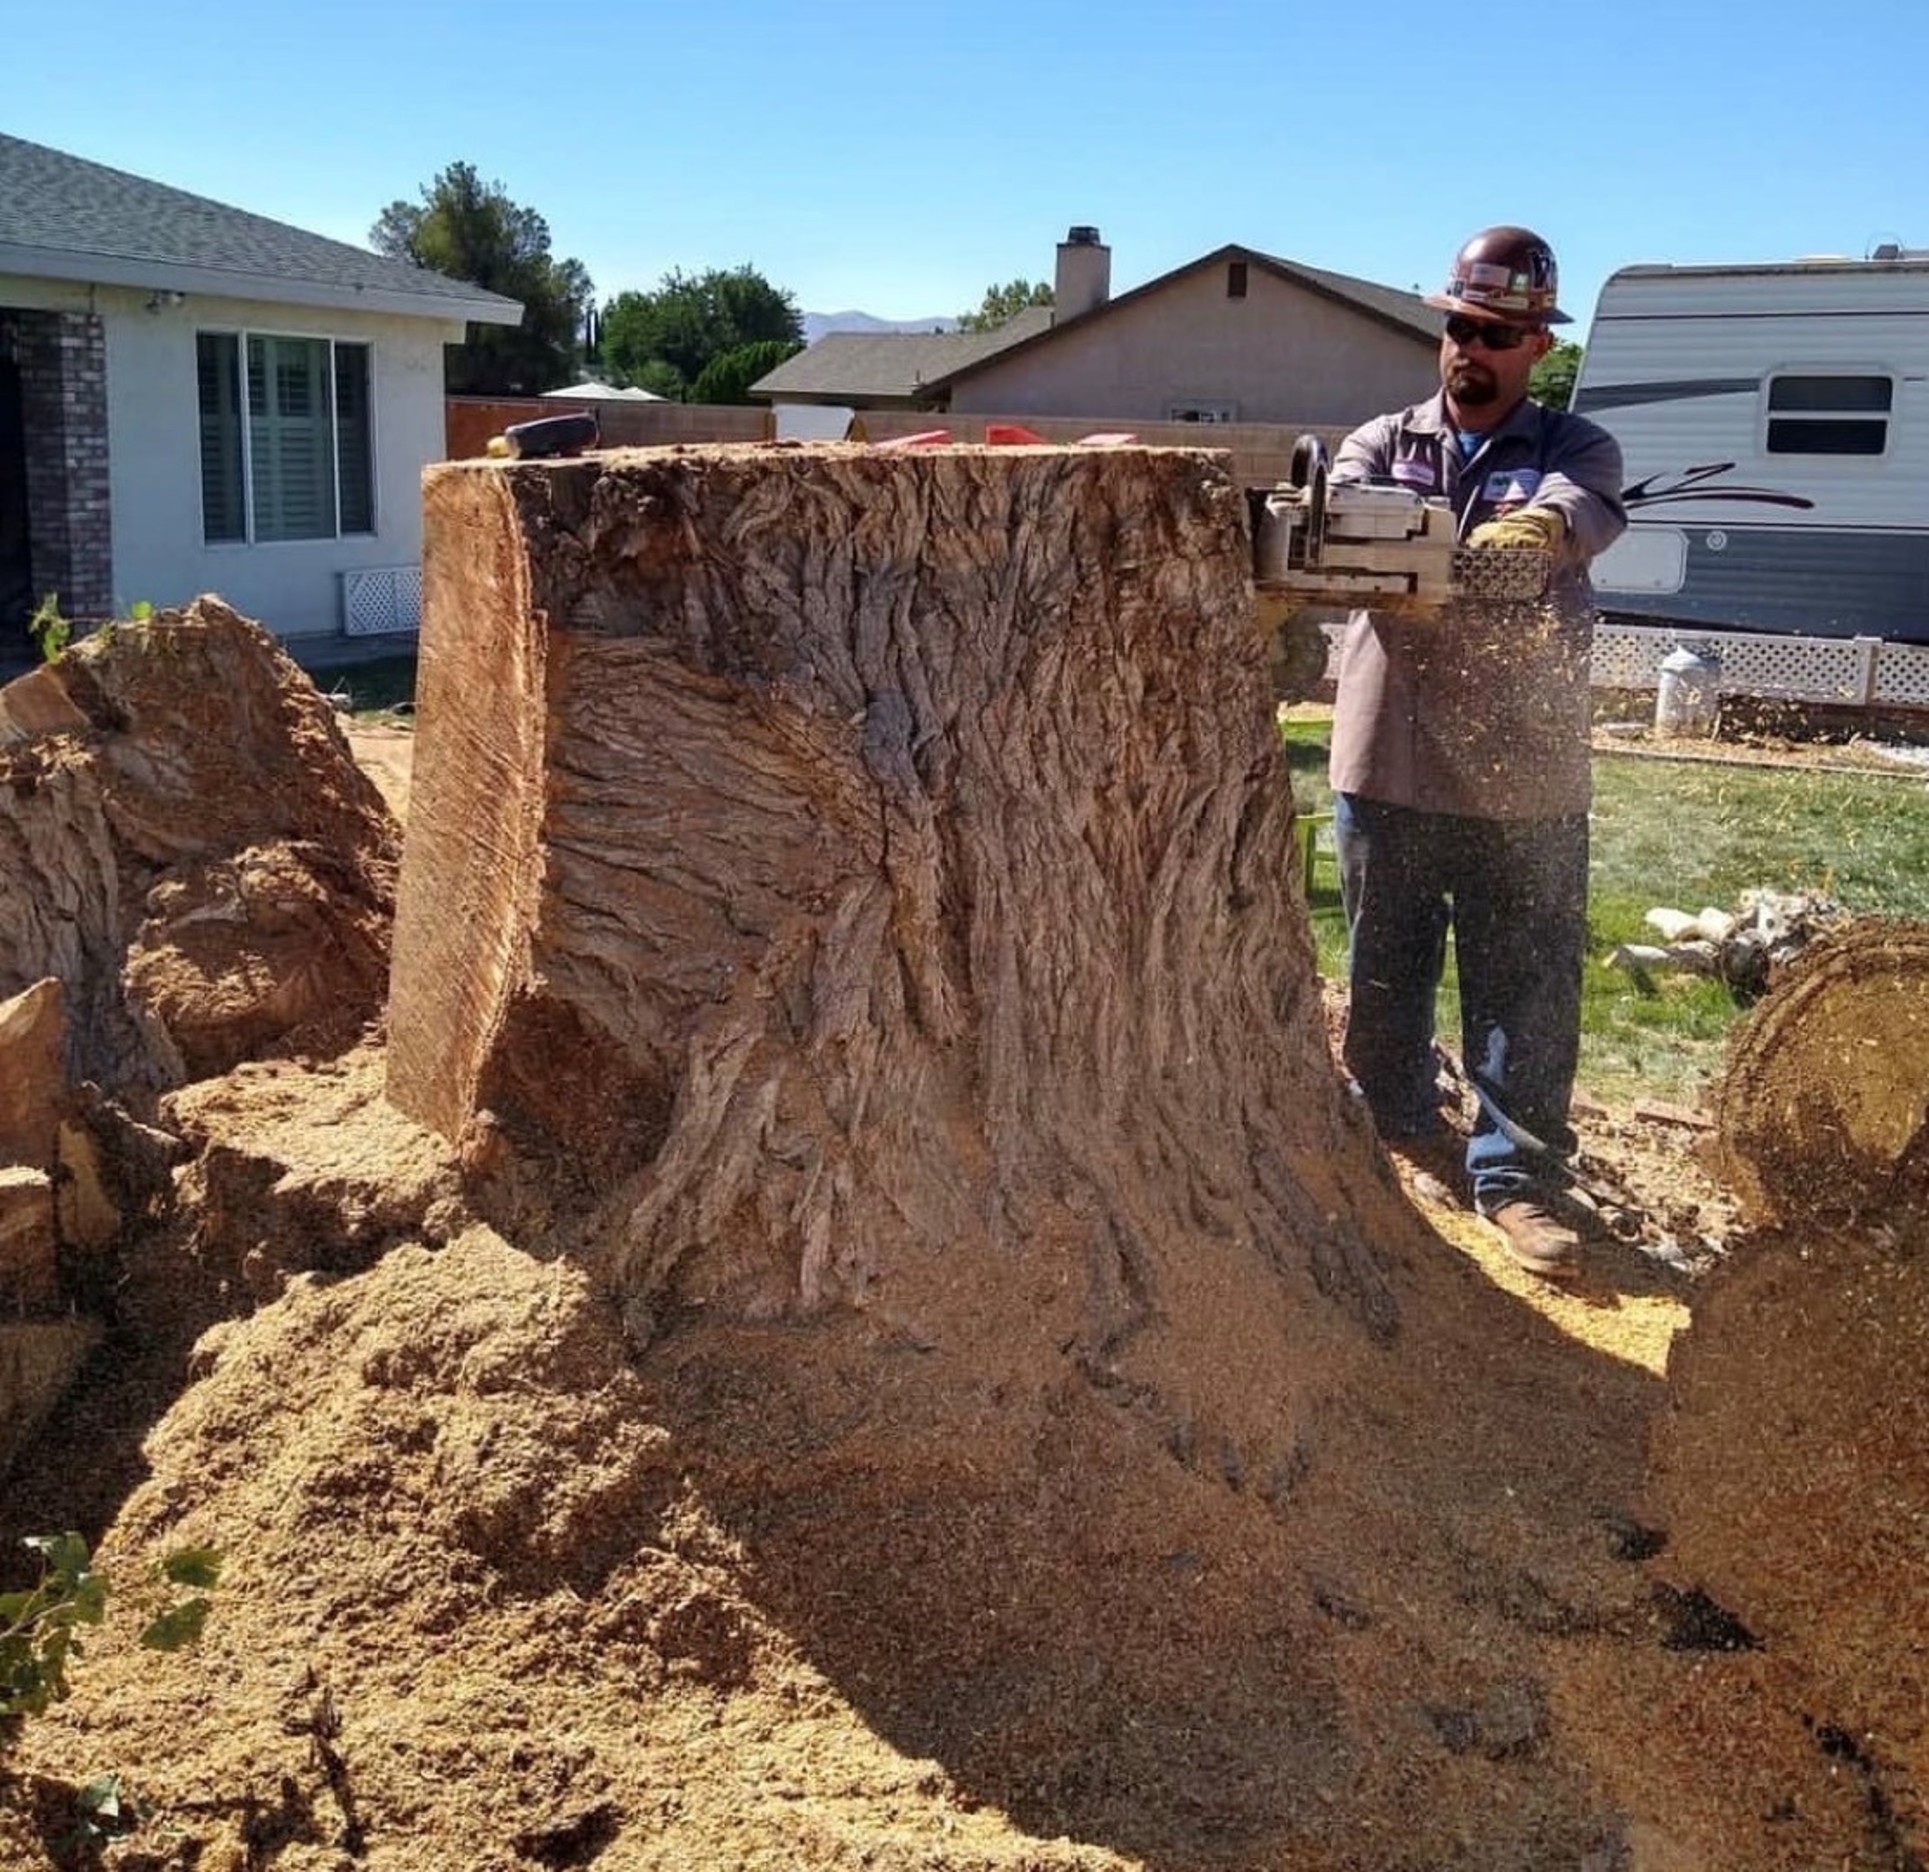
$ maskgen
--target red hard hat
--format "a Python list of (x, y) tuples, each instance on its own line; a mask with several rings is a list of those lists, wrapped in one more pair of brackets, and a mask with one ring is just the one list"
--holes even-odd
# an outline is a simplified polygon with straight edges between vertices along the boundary
[(1539, 235), (1519, 226), (1497, 226), (1482, 230), (1460, 247), (1444, 292), (1424, 298), (1428, 307), (1520, 324), (1565, 324), (1572, 320), (1557, 308), (1558, 273), (1553, 251)]

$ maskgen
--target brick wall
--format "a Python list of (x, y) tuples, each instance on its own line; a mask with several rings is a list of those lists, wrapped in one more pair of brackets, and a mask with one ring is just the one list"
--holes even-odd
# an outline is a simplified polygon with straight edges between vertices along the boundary
[(8, 314), (21, 382), (30, 551), (36, 596), (57, 592), (62, 613), (73, 620), (94, 621), (113, 614), (112, 543), (109, 498), (105, 344), (101, 319), (93, 314), (20, 310)]

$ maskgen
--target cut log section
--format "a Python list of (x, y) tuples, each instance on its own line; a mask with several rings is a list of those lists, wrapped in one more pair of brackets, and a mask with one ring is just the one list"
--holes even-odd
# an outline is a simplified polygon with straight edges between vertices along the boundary
[(1716, 1103), (1720, 1168), (1757, 1221), (1879, 1216), (1897, 1202), (1929, 1193), (1929, 925), (1864, 921), (1816, 942), (1791, 965), (1737, 1031)]
[(840, 1303), (882, 1309), (916, 1339), (922, 1294), (977, 1284), (987, 1320), (1059, 1335), (1100, 1362), (1225, 1258), (1259, 1262), (1378, 1333), (1392, 1330), (1394, 1305), (1348, 1188), (1376, 1191), (1371, 1142), (1331, 1068), (1252, 591), (1242, 494), (1208, 451), (946, 448), (887, 453), (843, 446), (633, 451), (558, 462), (449, 464), (430, 471), (416, 762), (394, 951), (388, 1088), (401, 1108), (461, 1144), (480, 1198), (506, 1227), (558, 1220), (558, 1190), (590, 1209), (634, 1334), (646, 1340), (681, 1309), (764, 1320)]

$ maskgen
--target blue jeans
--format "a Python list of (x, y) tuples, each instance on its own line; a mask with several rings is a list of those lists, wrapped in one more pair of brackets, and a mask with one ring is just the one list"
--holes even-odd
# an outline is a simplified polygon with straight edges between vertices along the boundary
[(1343, 1056), (1385, 1137), (1415, 1136), (1439, 1128), (1439, 1093), (1433, 1039), (1436, 998), (1451, 928), (1458, 966), (1463, 1064), (1480, 1104), (1466, 1159), (1478, 1207), (1487, 1213), (1508, 1198), (1559, 1182), (1556, 1167), (1507, 1131), (1524, 1132), (1558, 1155), (1574, 1149), (1569, 1110), (1578, 1055), (1586, 918), (1588, 831), (1586, 816), (1507, 821), (1434, 814), (1343, 793), (1334, 798), (1335, 843), (1350, 934), (1348, 1015)]

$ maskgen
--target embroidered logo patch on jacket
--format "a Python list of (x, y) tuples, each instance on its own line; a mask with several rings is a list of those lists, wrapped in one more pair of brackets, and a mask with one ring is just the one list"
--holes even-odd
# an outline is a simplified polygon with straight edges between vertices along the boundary
[(1483, 502), (1499, 506), (1511, 506), (1525, 504), (1533, 498), (1542, 478), (1538, 470), (1529, 467), (1492, 471), (1485, 478), (1481, 492)]

